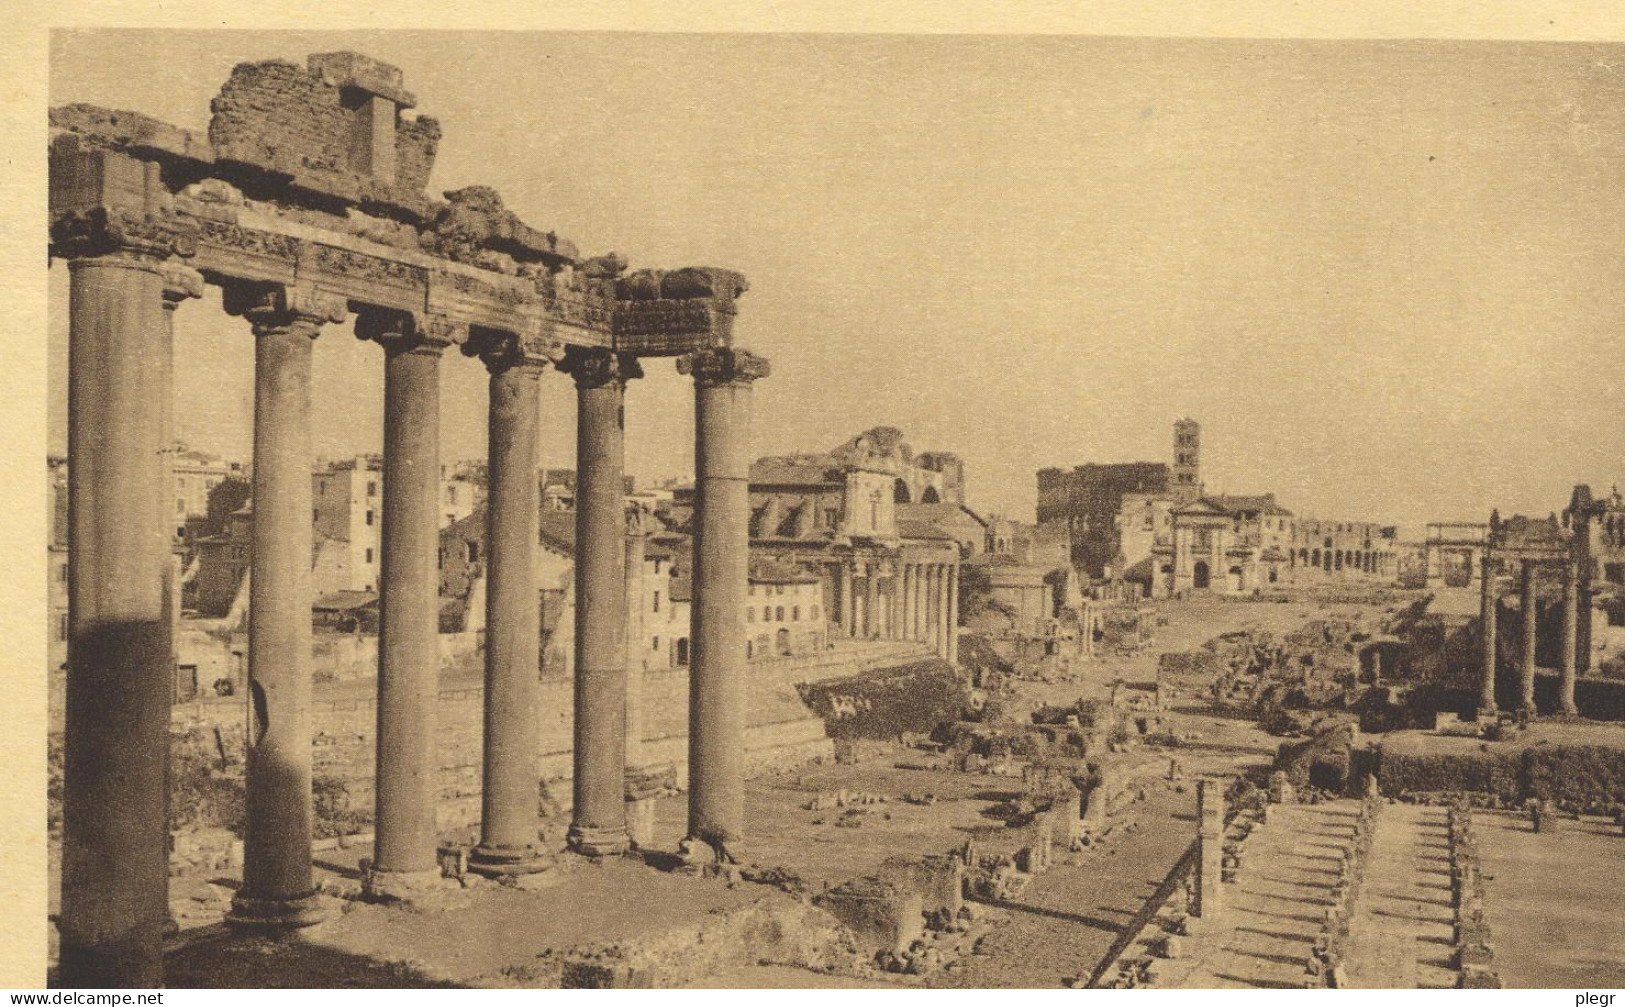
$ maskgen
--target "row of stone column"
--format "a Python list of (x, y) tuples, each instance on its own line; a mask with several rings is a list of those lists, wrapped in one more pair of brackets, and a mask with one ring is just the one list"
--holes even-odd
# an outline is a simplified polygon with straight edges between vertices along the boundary
[[(1580, 605), (1577, 570), (1573, 561), (1562, 561), (1561, 658), (1558, 712), (1566, 716), (1578, 715), (1575, 697), (1578, 662), (1578, 616)], [(1498, 651), (1497, 623), (1499, 600), (1497, 581), (1497, 560), (1486, 554), (1481, 561), (1481, 693), (1479, 701), (1480, 715), (1493, 716), (1497, 709), (1495, 691)], [(1519, 568), (1521, 627), (1518, 664), (1520, 688), (1519, 710), (1532, 716), (1536, 713), (1535, 693), (1538, 610), (1535, 588), (1535, 572), (1540, 560), (1522, 559)]]
[[(861, 571), (845, 563), (839, 567), (841, 608), (839, 622), (847, 637), (928, 642), (945, 660), (958, 661), (958, 563), (898, 563), (892, 576), (883, 577), (879, 563), (870, 563)], [(856, 586), (860, 576), (864, 584), (861, 593)]]
[[(174, 651), (165, 463), (172, 387), (172, 307), (201, 292), (202, 276), (152, 255), (115, 253), (70, 262), (70, 645), (65, 733), (62, 976), (72, 986), (151, 986), (161, 984), (161, 937), (167, 916), (167, 762)], [(493, 875), (547, 866), (537, 843), (539, 619), (537, 462), (540, 376), (549, 361), (576, 380), (578, 408), (574, 808), (569, 845), (590, 856), (628, 848), (625, 801), (628, 603), (623, 494), (624, 388), (640, 372), (635, 358), (603, 349), (552, 350), (508, 334), (475, 330), (464, 351), (481, 356), (490, 371), (487, 626), (482, 834), (470, 866)], [(243, 877), (230, 917), (238, 925), (279, 928), (309, 924), (318, 917), (311, 864), (311, 659), (310, 392), (312, 343), (323, 325), (346, 318), (346, 302), (295, 286), (232, 283), (225, 288), (225, 308), (250, 320), (256, 343), (246, 832)], [(384, 460), (374, 860), (367, 881), (375, 896), (407, 896), (436, 880), (438, 769), (434, 746), (438, 683), (439, 364), (451, 333), (405, 313), (362, 310), (356, 332), (385, 348)], [(689, 847), (696, 856), (723, 857), (742, 834), (745, 641), (740, 612), (746, 588), (750, 386), (768, 364), (745, 352), (719, 347), (678, 361), (696, 383), (697, 518), (691, 686)]]

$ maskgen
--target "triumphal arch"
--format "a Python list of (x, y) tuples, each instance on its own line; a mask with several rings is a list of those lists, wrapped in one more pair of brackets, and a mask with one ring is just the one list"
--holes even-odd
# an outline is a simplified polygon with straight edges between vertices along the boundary
[(625, 850), (624, 750), (626, 691), (623, 472), (624, 391), (645, 358), (672, 357), (695, 384), (697, 502), (692, 645), (688, 854), (723, 859), (742, 832), (745, 638), (740, 614), (747, 583), (749, 429), (752, 382), (768, 374), (767, 361), (733, 345), (732, 326), (745, 278), (719, 267), (630, 271), (620, 256), (583, 257), (569, 240), (521, 221), (490, 187), (466, 187), (435, 200), (424, 193), (442, 133), (437, 120), (417, 115), (399, 69), (351, 52), (238, 65), (215, 99), (206, 137), (136, 113), (75, 104), (50, 111), (50, 254), (69, 264), (70, 597), (61, 927), (61, 981), (74, 986), (157, 986), (167, 908), (166, 771), (176, 589), (166, 508), (173, 403), (172, 314), (212, 283), (252, 340), (255, 368), (249, 669), (251, 721), (243, 882), (231, 918), (242, 927), (295, 928), (318, 917), (311, 867), (311, 342), (343, 326), (378, 345), (385, 397), (375, 850), (368, 888), (379, 897), (404, 897), (436, 878), (434, 725), (437, 690), (437, 522), (439, 381), (450, 349), (484, 363), (489, 377), (488, 590), (482, 840), (472, 865), (490, 875), (538, 870), (548, 858), (536, 845), (539, 605), (533, 552), (538, 544), (537, 430), (542, 373), (550, 367), (574, 380), (578, 403), (574, 808), (569, 845), (589, 857)]

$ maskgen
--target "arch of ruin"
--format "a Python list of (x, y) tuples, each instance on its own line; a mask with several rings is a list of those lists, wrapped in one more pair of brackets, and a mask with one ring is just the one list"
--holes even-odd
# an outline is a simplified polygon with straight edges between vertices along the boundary
[(752, 382), (769, 374), (767, 361), (733, 345), (732, 327), (745, 278), (720, 267), (630, 271), (618, 255), (584, 258), (568, 240), (525, 224), (488, 187), (467, 187), (435, 200), (423, 194), (442, 133), (437, 120), (403, 114), (415, 105), (398, 69), (352, 52), (238, 65), (215, 99), (206, 137), (133, 112), (75, 104), (51, 110), (50, 253), (70, 267), (69, 451), (70, 455), (69, 675), (67, 679), (60, 973), (68, 986), (158, 986), (167, 903), (166, 771), (176, 589), (164, 506), (172, 428), (173, 314), (212, 283), (254, 339), (253, 530), (249, 665), (251, 721), (243, 882), (231, 911), (235, 924), (279, 929), (312, 923), (318, 914), (311, 868), (311, 364), (313, 339), (353, 318), (355, 336), (379, 345), (385, 397), (375, 850), (367, 888), (378, 897), (407, 897), (437, 876), (433, 745), (436, 697), (438, 412), (442, 360), (454, 347), (489, 369), (489, 501), (483, 824), (471, 867), (490, 874), (539, 870), (548, 859), (536, 846), (537, 590), (537, 446), (541, 376), (549, 367), (573, 379), (578, 400), (574, 808), (568, 843), (582, 855), (611, 854), (626, 849), (626, 533), (622, 494), (624, 391), (645, 358), (672, 357), (695, 384), (696, 481), (688, 854), (724, 859), (743, 833), (744, 634)]

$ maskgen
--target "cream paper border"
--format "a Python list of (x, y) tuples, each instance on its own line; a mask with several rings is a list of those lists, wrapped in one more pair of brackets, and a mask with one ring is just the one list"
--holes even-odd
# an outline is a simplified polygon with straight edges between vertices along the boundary
[(818, 4), (705, 0), (660, 4), (633, 0), (454, 3), (431, 0), (339, 4), (301, 0), (249, 4), (202, 0), (176, 2), (81, 0), (10, 8), (0, 49), (0, 138), (5, 168), (0, 177), (0, 309), (4, 314), (0, 375), (0, 484), (4, 489), (0, 542), (5, 559), (0, 585), (0, 878), (0, 988), (39, 988), (45, 979), (47, 883), (45, 833), (46, 641), (46, 342), (46, 129), (48, 32), (53, 28), (575, 30), (719, 32), (1075, 34), (1210, 37), (1481, 39), (1545, 41), (1625, 41), (1625, 1), (1603, 0), (1201, 0), (1189, 3), (1069, 2), (930, 3), (925, 0), (842, 0)]

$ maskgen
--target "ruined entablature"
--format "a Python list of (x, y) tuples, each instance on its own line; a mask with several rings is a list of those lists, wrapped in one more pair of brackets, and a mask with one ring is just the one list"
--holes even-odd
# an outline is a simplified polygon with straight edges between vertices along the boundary
[(299, 287), (344, 300), (355, 313), (373, 308), (489, 330), (636, 355), (679, 355), (731, 344), (735, 301), (747, 288), (743, 275), (712, 267), (626, 273), (627, 261), (616, 254), (584, 259), (569, 240), (525, 223), (490, 186), (466, 186), (437, 201), (424, 194), (442, 133), (436, 119), (400, 115), (416, 104), (398, 69), (357, 53), (311, 55), (306, 67), (280, 60), (239, 64), (211, 105), (213, 115), (206, 137), (138, 113), (78, 104), (51, 109), (51, 254), (69, 258), (124, 250), (155, 258), (185, 257), (212, 282), (238, 281)]

